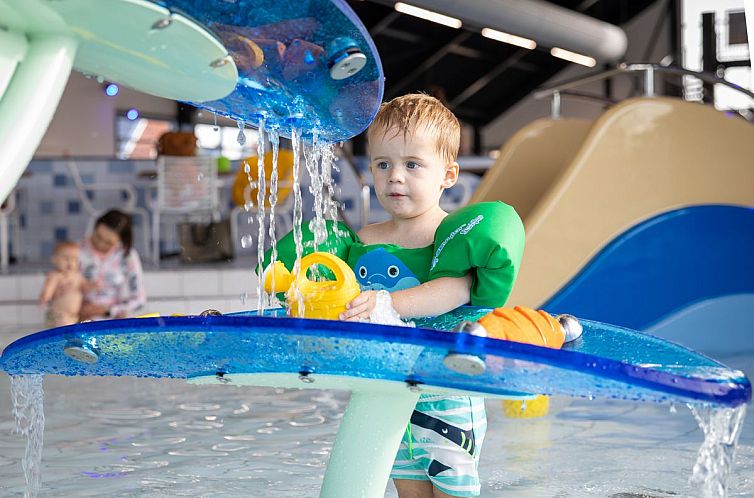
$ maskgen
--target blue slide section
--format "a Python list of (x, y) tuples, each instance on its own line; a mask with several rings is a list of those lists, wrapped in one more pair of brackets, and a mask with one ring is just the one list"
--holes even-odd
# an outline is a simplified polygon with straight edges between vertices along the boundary
[[(645, 330), (667, 317), (694, 304), (722, 297), (743, 294), (754, 294), (754, 208), (723, 205), (705, 205), (685, 208), (664, 213), (639, 224), (615, 239), (584, 267), (581, 272), (544, 304), (543, 308), (555, 313), (569, 313), (582, 318), (601, 321), (639, 330)], [(741, 310), (749, 315), (752, 310)]]

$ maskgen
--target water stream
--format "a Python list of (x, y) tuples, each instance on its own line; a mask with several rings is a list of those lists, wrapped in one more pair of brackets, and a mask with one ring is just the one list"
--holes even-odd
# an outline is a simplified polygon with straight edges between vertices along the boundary
[[(265, 205), (266, 185), (265, 162), (265, 120), (261, 118), (258, 125), (257, 156), (257, 217), (258, 229), (257, 252), (258, 268), (262, 268), (263, 264), (265, 244)], [(264, 311), (264, 290), (263, 279), (259, 278), (257, 288), (257, 309), (260, 314)]]
[(727, 483), (732, 467), (735, 450), (744, 420), (746, 411), (746, 405), (742, 405), (736, 408), (723, 408), (706, 405), (688, 405), (704, 435), (704, 440), (699, 450), (690, 480), (691, 484), (698, 488), (704, 498), (715, 498), (727, 496)]
[(26, 438), (26, 447), (22, 463), (26, 486), (24, 497), (29, 498), (37, 497), (41, 484), (41, 468), (45, 419), (43, 407), (44, 403), (43, 380), (43, 375), (20, 375), (11, 377), (11, 393), (13, 405), (13, 414), (15, 422), (15, 431)]

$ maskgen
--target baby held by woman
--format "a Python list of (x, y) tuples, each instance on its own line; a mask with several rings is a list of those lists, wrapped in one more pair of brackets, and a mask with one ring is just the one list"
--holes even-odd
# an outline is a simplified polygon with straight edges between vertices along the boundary
[(46, 323), (48, 327), (56, 327), (73, 324), (79, 322), (79, 314), (83, 300), (84, 292), (95, 286), (86, 280), (80, 270), (79, 257), (79, 246), (75, 243), (66, 241), (58, 243), (52, 257), (53, 270), (47, 273), (45, 282), (39, 298), (39, 305), (47, 306)]

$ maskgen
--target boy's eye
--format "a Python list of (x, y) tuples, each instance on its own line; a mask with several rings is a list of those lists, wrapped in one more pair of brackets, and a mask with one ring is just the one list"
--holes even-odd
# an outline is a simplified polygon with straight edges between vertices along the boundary
[(382, 161), (382, 162), (377, 163), (377, 168), (383, 170), (388, 169), (389, 166), (387, 162)]
[(419, 164), (415, 163), (417, 162), (410, 161), (408, 163), (407, 161), (406, 167), (409, 169), (415, 169), (419, 167)]

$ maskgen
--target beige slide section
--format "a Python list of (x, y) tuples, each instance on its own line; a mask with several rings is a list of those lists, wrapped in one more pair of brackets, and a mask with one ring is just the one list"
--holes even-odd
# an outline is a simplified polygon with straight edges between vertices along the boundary
[[(709, 106), (670, 98), (659, 97), (629, 99), (609, 109), (595, 121), (573, 158), (560, 174), (555, 171), (540, 199), (531, 199), (532, 209), (522, 209), (527, 236), (521, 271), (509, 301), (511, 305), (539, 306), (569, 281), (606, 244), (631, 227), (657, 214), (682, 207), (703, 204), (720, 204), (754, 206), (754, 126), (740, 117), (728, 115)], [(516, 183), (523, 174), (507, 176), (504, 168), (495, 181), (496, 185), (507, 185), (504, 191), (510, 198), (494, 195), (504, 190), (488, 188), (489, 195), (476, 195), (474, 201), (499, 199), (514, 205)], [(524, 179), (525, 189), (535, 185), (543, 186), (546, 178), (535, 181)], [(538, 146), (544, 149), (557, 146), (543, 139)], [(526, 171), (525, 165), (517, 164), (517, 171)], [(529, 175), (540, 175), (532, 165)], [(533, 142), (526, 146), (536, 149)], [(699, 264), (705, 264), (701, 254)]]
[(544, 194), (554, 180), (571, 162), (587, 136), (592, 125), (591, 121), (576, 119), (557, 119), (543, 118), (535, 120), (517, 131), (502, 147), (498, 158), (482, 179), (476, 189), (470, 203), (481, 202), (485, 200), (502, 200), (515, 208), (524, 221), (537, 202)]

